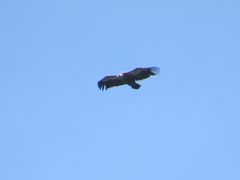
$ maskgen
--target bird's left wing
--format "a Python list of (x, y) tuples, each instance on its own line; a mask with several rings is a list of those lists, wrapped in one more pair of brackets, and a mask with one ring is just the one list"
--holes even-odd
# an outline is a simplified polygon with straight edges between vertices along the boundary
[(104, 89), (108, 90), (107, 89), (115, 86), (119, 86), (125, 84), (125, 83), (122, 79), (122, 77), (116, 76), (107, 76), (105, 77), (98, 82), (98, 85), (99, 89), (104, 90)]

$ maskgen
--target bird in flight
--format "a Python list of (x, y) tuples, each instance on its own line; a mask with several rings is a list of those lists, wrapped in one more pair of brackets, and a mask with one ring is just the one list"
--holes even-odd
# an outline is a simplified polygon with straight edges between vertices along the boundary
[(125, 84), (130, 86), (134, 89), (138, 89), (142, 86), (139, 84), (135, 82), (141, 80), (151, 77), (150, 76), (156, 75), (159, 73), (160, 69), (157, 67), (149, 67), (147, 68), (136, 68), (133, 70), (129, 72), (122, 73), (118, 75), (113, 75), (104, 77), (104, 78), (99, 81), (98, 82), (98, 86), (100, 90), (106, 90), (115, 86), (125, 85)]

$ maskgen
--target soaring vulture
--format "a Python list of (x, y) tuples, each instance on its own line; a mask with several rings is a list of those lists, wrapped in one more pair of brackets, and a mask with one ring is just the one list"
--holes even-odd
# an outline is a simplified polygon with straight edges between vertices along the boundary
[(123, 73), (122, 73), (118, 75), (107, 76), (102, 79), (98, 82), (98, 86), (100, 90), (106, 90), (109, 88), (116, 86), (124, 85), (125, 84), (130, 86), (134, 89), (138, 89), (142, 86), (141, 85), (136, 83), (136, 81), (145, 79), (153, 75), (154, 75), (158, 74), (160, 69), (157, 67), (150, 67), (148, 68), (137, 68), (129, 72)]

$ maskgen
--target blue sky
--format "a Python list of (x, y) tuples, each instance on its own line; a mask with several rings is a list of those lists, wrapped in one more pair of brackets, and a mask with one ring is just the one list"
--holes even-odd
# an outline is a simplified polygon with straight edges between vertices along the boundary
[[(0, 89), (0, 179), (9, 180), (63, 180), (67, 179), (102, 180), (160, 180), (214, 180), (240, 180), (240, 174), (240, 121), (240, 86), (239, 81), (240, 51), (240, 22), (240, 2), (236, 0), (210, 0), (192, 1), (188, 0), (154, 1), (105, 1), (50, 0), (32, 1), (1, 0), (0, 5), (0, 80), (1, 84)], [(160, 75), (141, 82), (141, 90), (133, 90), (126, 86), (115, 88), (102, 92), (97, 89), (97, 81), (105, 76), (131, 70), (136, 67), (160, 66), (161, 70)]]

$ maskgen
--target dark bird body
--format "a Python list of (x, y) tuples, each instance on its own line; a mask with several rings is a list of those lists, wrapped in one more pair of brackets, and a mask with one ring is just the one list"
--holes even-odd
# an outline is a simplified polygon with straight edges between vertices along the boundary
[(159, 70), (159, 68), (157, 67), (152, 67), (148, 68), (137, 68), (129, 72), (124, 73), (117, 75), (107, 76), (102, 79), (98, 82), (98, 85), (99, 89), (104, 90), (104, 89), (106, 90), (109, 88), (116, 86), (124, 85), (125, 84), (130, 86), (134, 89), (138, 89), (142, 86), (139, 84), (135, 82), (141, 80), (142, 80), (154, 75), (158, 74)]

